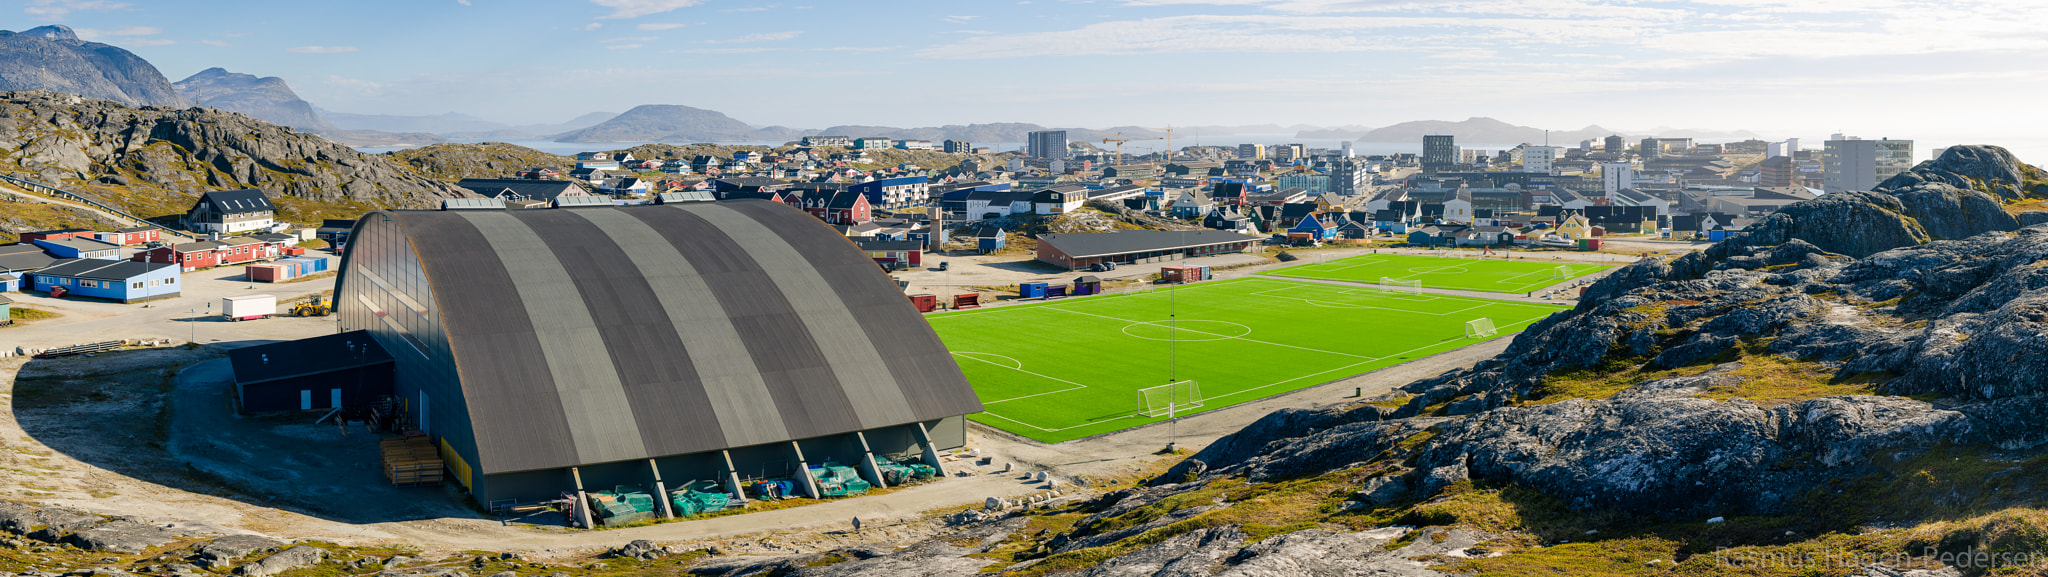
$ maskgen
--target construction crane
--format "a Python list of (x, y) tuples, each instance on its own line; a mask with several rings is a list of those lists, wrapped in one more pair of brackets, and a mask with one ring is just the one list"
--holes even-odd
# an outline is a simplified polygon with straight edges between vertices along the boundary
[(1101, 139), (1103, 143), (1116, 143), (1117, 165), (1124, 165), (1126, 160), (1123, 152), (1124, 144), (1133, 141), (1160, 140), (1158, 137), (1146, 138), (1129, 138), (1123, 137), (1122, 133), (1118, 132), (1116, 138), (1107, 138)]
[(1167, 162), (1172, 162), (1172, 156), (1176, 150), (1172, 145), (1172, 134), (1175, 130), (1169, 125), (1165, 128), (1147, 128), (1150, 130), (1155, 130), (1164, 131), (1167, 148), (1165, 157)]

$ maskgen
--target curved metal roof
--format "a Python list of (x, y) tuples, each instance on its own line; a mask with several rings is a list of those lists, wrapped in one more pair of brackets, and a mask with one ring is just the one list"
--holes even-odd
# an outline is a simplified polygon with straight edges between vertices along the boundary
[(890, 279), (850, 241), (802, 211), (778, 203), (739, 201), (562, 210), (388, 211), (413, 244), (445, 325), (485, 473), (510, 472), (683, 454), (856, 431), (978, 412), (982, 405), (939, 338)]

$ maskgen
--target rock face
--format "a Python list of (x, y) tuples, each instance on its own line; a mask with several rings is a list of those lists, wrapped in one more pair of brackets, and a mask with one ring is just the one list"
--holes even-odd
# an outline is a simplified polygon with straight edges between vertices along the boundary
[(313, 132), (332, 131), (336, 128), (316, 114), (313, 107), (293, 92), (283, 79), (276, 77), (257, 77), (249, 74), (235, 73), (216, 67), (209, 68), (173, 84), (177, 92), (200, 106), (242, 113), (263, 121)]
[[(1922, 450), (1944, 441), (2019, 450), (2048, 442), (2048, 292), (2048, 226), (2021, 228), (1991, 196), (1947, 183), (1980, 177), (1942, 173), (1939, 166), (1964, 167), (1976, 174), (2023, 174), (2031, 166), (1986, 166), (1969, 159), (2011, 159), (2000, 150), (1961, 146), (1915, 172), (1905, 188), (1871, 193), (1840, 193), (1786, 207), (1743, 235), (1670, 263), (1641, 261), (1593, 284), (1575, 309), (1552, 316), (1517, 337), (1502, 356), (1403, 387), (1416, 396), (1400, 409), (1280, 411), (1194, 455), (1213, 474), (1239, 474), (1262, 480), (1314, 473), (1365, 461), (1426, 429), (1437, 432), (1408, 459), (1406, 473), (1364, 489), (1372, 495), (1431, 495), (1438, 487), (1467, 478), (1497, 480), (1532, 487), (1578, 506), (1684, 516), (1704, 512), (1771, 513), (1830, 480), (1859, 474), (1877, 453)], [(1877, 374), (1883, 394), (1941, 396), (1937, 403), (1896, 396), (1834, 396), (1762, 406), (1740, 397), (1717, 401), (1709, 393), (1742, 389), (1739, 361), (1686, 376), (1642, 382), (1611, 396), (1503, 408), (1511, 399), (1544, 398), (1546, 377), (1624, 357), (1646, 359), (1651, 370), (1693, 365), (1758, 338), (1770, 338), (1767, 353), (1831, 368), (1838, 377)], [(1414, 418), (1428, 406), (1444, 406), (1443, 419)], [(1159, 482), (1180, 482), (1172, 471)]]
[(128, 51), (112, 45), (80, 40), (67, 26), (44, 26), (20, 32), (0, 31), (0, 91), (47, 90), (113, 101), (133, 106), (156, 105), (180, 107), (189, 103), (152, 64)]
[(564, 142), (718, 142), (791, 139), (802, 132), (778, 126), (758, 129), (718, 112), (679, 105), (640, 105), (595, 126), (554, 135), (553, 140)]
[(390, 152), (383, 155), (407, 166), (420, 175), (443, 181), (456, 181), (467, 178), (512, 178), (519, 170), (531, 167), (551, 167), (567, 172), (574, 164), (573, 158), (501, 142), (486, 142), (473, 144), (446, 143)]
[(443, 198), (464, 196), (460, 188), (413, 174), (384, 157), (365, 154), (319, 137), (238, 114), (200, 108), (174, 110), (158, 107), (133, 108), (119, 103), (41, 91), (0, 93), (0, 169), (58, 186), (109, 185), (125, 195), (107, 200), (135, 208), (131, 211), (146, 216), (182, 211), (203, 191), (256, 187), (273, 196), (325, 202), (349, 202), (388, 207), (426, 207)]

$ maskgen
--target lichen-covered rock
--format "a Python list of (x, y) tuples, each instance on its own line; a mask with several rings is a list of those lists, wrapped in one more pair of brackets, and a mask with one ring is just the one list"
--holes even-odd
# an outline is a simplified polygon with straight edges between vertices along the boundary
[(304, 545), (298, 545), (284, 550), (258, 561), (238, 568), (235, 574), (253, 577), (265, 577), (278, 574), (291, 569), (308, 566), (319, 563), (326, 555), (322, 549)]
[(1889, 178), (1878, 186), (1879, 190), (1896, 191), (1932, 183), (1943, 184), (1953, 188), (1980, 191), (2008, 200), (2022, 199), (2027, 191), (2020, 190), (2024, 180), (2024, 169), (2018, 159), (2003, 147), (1978, 145), (1948, 147), (1941, 157), (1922, 162), (1909, 170)]

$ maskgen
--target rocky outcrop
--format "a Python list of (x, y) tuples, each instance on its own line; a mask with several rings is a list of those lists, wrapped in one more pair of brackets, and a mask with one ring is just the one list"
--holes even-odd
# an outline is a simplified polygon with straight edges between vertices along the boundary
[(237, 568), (235, 574), (251, 577), (266, 577), (297, 568), (315, 564), (325, 558), (325, 550), (300, 544), (284, 550), (256, 562)]
[(117, 102), (133, 106), (153, 105), (185, 107), (189, 103), (152, 64), (127, 50), (103, 43), (82, 41), (69, 27), (58, 25), (40, 27), (20, 32), (0, 31), (0, 91), (46, 90)]
[(320, 117), (309, 103), (303, 100), (280, 78), (229, 72), (214, 66), (173, 84), (177, 91), (197, 105), (246, 114), (259, 120), (312, 132), (326, 132), (337, 129)]
[(1976, 145), (1948, 147), (1940, 157), (1923, 162), (1906, 172), (1893, 176), (1879, 185), (1878, 189), (1887, 191), (1902, 190), (1929, 184), (1944, 184), (1957, 189), (1981, 191), (2002, 200), (2017, 200), (2034, 191), (2024, 189), (2029, 169), (2004, 147)]
[(112, 102), (49, 92), (0, 92), (0, 170), (65, 187), (101, 187), (118, 196), (106, 200), (135, 208), (131, 211), (147, 217), (185, 209), (199, 193), (212, 190), (258, 187), (271, 195), (327, 203), (350, 203), (386, 207), (426, 207), (443, 198), (464, 196), (459, 188), (413, 174), (384, 157), (365, 154), (313, 135), (232, 113), (208, 109), (135, 108)]
[(574, 158), (544, 152), (530, 148), (499, 142), (485, 142), (472, 144), (438, 144), (390, 152), (384, 155), (410, 168), (413, 172), (432, 179), (451, 182), (467, 178), (512, 178), (520, 170), (533, 167), (549, 167), (567, 172), (574, 164)]

